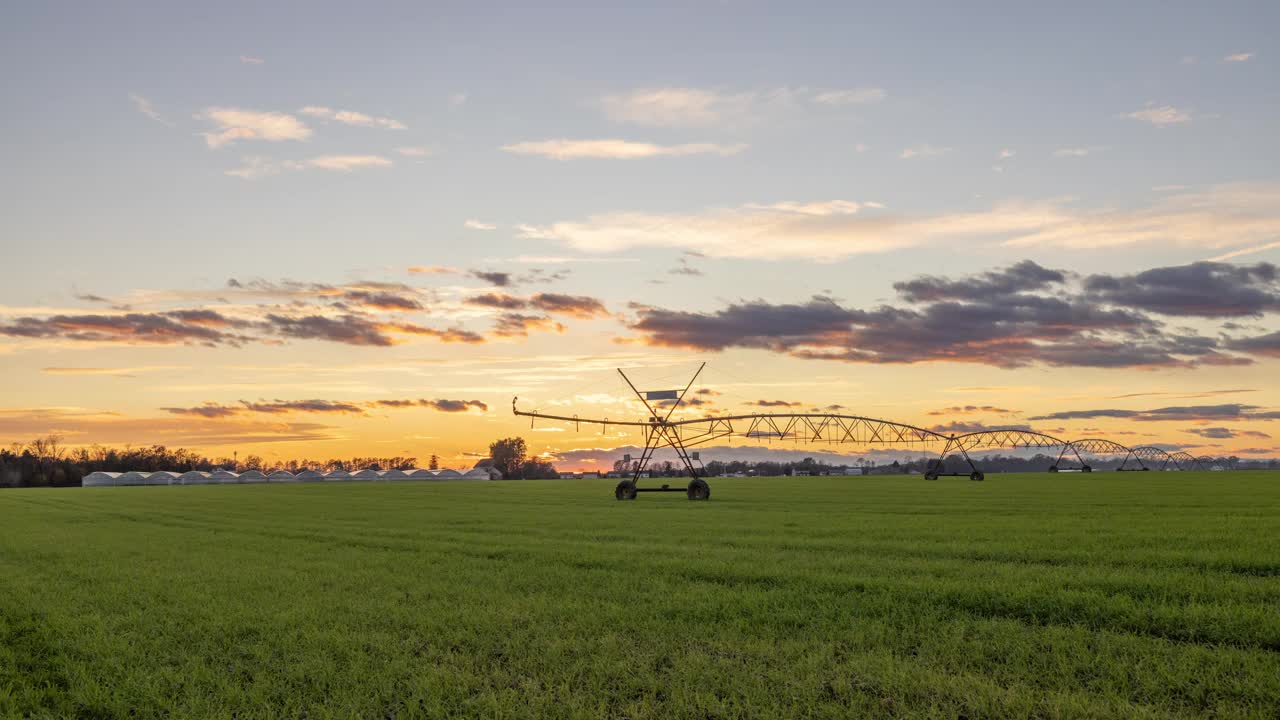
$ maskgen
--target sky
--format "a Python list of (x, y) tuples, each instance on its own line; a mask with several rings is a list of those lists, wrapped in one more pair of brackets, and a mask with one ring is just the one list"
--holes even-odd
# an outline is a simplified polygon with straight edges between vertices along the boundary
[(68, 444), (158, 445), (284, 459), (408, 455), (466, 467), (496, 438), (515, 435), (566, 467), (606, 466), (637, 437), (515, 418), (509, 404), (584, 417), (642, 417), (614, 368), (629, 368), (646, 390), (681, 386), (703, 361), (700, 402), (679, 415), (826, 409), (952, 431), (1021, 426), (1069, 439), (1098, 436), (1207, 456), (1280, 457), (1280, 133), (1280, 63), (1274, 49), (1280, 9), (1275, 3), (699, 3), (639, 8), (605, 2), (542, 8), (484, 3), (48, 3), (7, 4), (0, 12), (3, 275), (0, 294), (0, 442), (56, 433)]

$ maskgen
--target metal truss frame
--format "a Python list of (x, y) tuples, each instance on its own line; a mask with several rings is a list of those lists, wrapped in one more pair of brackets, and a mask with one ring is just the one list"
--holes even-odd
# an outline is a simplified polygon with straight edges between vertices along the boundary
[[(940, 456), (926, 469), (925, 478), (932, 480), (941, 475), (967, 475), (973, 480), (983, 480), (985, 476), (970, 456), (970, 451), (981, 449), (1061, 448), (1049, 472), (1065, 469), (1092, 470), (1084, 455), (1107, 456), (1125, 455), (1118, 470), (1150, 470), (1159, 461), (1158, 470), (1203, 468), (1212, 462), (1209, 458), (1197, 458), (1184, 452), (1170, 452), (1151, 446), (1132, 448), (1104, 438), (1066, 440), (1023, 428), (1001, 428), (951, 435), (904, 423), (866, 416), (831, 413), (753, 413), (674, 420), (670, 419), (705, 366), (704, 362), (664, 413), (656, 409), (620, 368), (618, 373), (649, 412), (647, 420), (617, 421), (606, 418), (592, 419), (522, 410), (517, 407), (518, 396), (511, 401), (514, 415), (530, 417), (531, 427), (538, 419), (573, 423), (579, 430), (582, 424), (601, 426), (602, 434), (611, 426), (639, 429), (646, 440), (642, 453), (632, 471), (632, 498), (640, 477), (658, 449), (671, 447), (692, 479), (689, 491), (692, 499), (694, 486), (704, 474), (689, 453), (691, 448), (728, 437), (812, 443), (915, 446), (942, 445)], [(959, 452), (971, 472), (944, 472), (947, 457)], [(1069, 452), (1079, 464), (1079, 468), (1060, 467)]]

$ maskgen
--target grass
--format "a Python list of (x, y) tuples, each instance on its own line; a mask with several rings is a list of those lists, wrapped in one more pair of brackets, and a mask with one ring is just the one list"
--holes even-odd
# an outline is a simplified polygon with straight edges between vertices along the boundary
[(680, 494), (647, 494), (632, 504), (615, 502), (610, 481), (268, 485), (0, 491), (0, 716), (185, 718), (614, 717), (1275, 717), (1280, 716), (1280, 473), (1185, 473), (991, 475), (986, 483), (908, 478), (712, 479), (713, 501), (691, 504)]

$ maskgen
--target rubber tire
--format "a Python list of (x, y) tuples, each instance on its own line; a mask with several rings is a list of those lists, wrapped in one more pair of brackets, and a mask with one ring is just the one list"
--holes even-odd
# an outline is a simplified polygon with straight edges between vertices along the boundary
[(1049, 467), (1048, 472), (1052, 473), (1056, 473), (1060, 471), (1056, 465), (1053, 465)]
[(924, 479), (928, 481), (935, 481), (938, 479), (938, 475), (935, 473), (924, 473)]
[(687, 488), (687, 496), (690, 501), (702, 501), (709, 500), (710, 496), (710, 489), (708, 484), (701, 478), (695, 478), (689, 484)]
[(1086, 464), (1081, 467), (1081, 472), (1088, 473), (1092, 473), (1092, 467)]
[(637, 496), (636, 484), (632, 480), (624, 479), (618, 483), (615, 489), (615, 496), (617, 500), (624, 501), (635, 500)]
[(979, 482), (985, 480), (985, 476), (983, 472), (979, 471), (973, 471), (970, 476), (971, 481)]

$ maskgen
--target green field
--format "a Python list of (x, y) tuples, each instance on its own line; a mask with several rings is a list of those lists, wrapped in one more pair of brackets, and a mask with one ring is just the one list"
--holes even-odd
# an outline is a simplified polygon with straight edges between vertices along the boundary
[(916, 477), (712, 479), (713, 501), (692, 504), (681, 494), (650, 494), (628, 504), (612, 500), (612, 481), (265, 485), (0, 491), (0, 717), (631, 717), (1266, 717), (1280, 717), (1280, 473), (1153, 473), (991, 475), (984, 484), (953, 477), (930, 483)]

